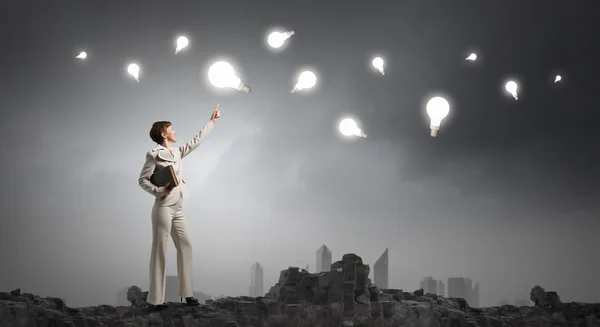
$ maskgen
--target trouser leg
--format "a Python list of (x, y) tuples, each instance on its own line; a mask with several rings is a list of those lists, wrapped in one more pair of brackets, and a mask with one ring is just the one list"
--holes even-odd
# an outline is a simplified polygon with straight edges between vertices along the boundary
[(152, 210), (152, 245), (150, 263), (150, 267), (149, 290), (147, 300), (148, 303), (156, 305), (164, 303), (165, 299), (166, 275), (166, 256), (168, 237), (171, 231), (173, 211), (171, 207), (162, 207), (155, 205)]
[(179, 284), (179, 296), (184, 298), (189, 297), (193, 297), (193, 262), (191, 242), (188, 233), (187, 222), (181, 207), (179, 207), (179, 210), (174, 214), (172, 222), (171, 233), (171, 238), (172, 238), (177, 251), (177, 268)]

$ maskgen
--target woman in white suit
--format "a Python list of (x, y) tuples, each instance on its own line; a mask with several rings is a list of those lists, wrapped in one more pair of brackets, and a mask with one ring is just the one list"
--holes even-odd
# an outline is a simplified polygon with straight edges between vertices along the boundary
[[(150, 263), (150, 278), (147, 302), (156, 309), (168, 308), (168, 304), (165, 303), (166, 265), (166, 253), (168, 237), (172, 238), (177, 251), (177, 268), (179, 283), (179, 296), (185, 299), (187, 304), (196, 305), (200, 302), (193, 295), (193, 266), (192, 249), (187, 230), (187, 223), (182, 208), (183, 199), (188, 196), (184, 179), (182, 177), (181, 160), (196, 149), (213, 128), (216, 120), (221, 116), (217, 106), (211, 115), (209, 122), (205, 125), (193, 139), (179, 147), (170, 147), (177, 141), (177, 134), (169, 121), (160, 121), (153, 124), (150, 131), (150, 138), (159, 145), (146, 154), (146, 159), (138, 180), (140, 187), (154, 196), (155, 200), (151, 215), (152, 225), (152, 245)], [(174, 187), (170, 185), (159, 187), (150, 182), (150, 178), (154, 172), (170, 165), (172, 165), (179, 184)]]

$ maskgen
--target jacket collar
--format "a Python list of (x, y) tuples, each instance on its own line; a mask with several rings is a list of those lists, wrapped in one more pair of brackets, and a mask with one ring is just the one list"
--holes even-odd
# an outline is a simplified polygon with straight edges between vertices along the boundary
[(158, 152), (158, 157), (165, 161), (174, 162), (176, 161), (174, 157), (175, 153), (175, 151), (171, 150), (172, 153), (173, 151), (173, 157), (169, 151), (169, 149), (161, 145), (157, 145), (157, 147), (153, 150)]

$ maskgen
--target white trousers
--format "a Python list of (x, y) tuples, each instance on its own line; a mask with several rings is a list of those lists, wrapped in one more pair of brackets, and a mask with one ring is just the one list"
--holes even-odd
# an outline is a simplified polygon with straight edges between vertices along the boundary
[(165, 299), (166, 277), (166, 254), (169, 234), (170, 235), (177, 251), (177, 269), (179, 284), (179, 297), (193, 297), (193, 266), (192, 249), (187, 230), (187, 223), (182, 208), (182, 199), (178, 203), (171, 206), (164, 206), (154, 205), (151, 216), (153, 237), (150, 262), (150, 281), (147, 302), (156, 305), (164, 303)]

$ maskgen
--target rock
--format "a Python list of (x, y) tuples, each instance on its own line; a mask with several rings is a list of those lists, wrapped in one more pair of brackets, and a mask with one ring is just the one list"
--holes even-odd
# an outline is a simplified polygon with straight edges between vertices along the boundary
[(550, 306), (552, 308), (560, 308), (564, 305), (560, 299), (560, 298), (557, 293), (553, 291), (548, 291), (550, 292), (546, 292), (546, 301), (549, 307)]
[(431, 327), (576, 326), (600, 327), (600, 304), (562, 303), (556, 292), (546, 292), (538, 285), (531, 290), (531, 299), (536, 303), (535, 307), (517, 307), (509, 305), (477, 309), (468, 307), (465, 300), (425, 294), (420, 290), (411, 293), (400, 290), (382, 290), (373, 285), (368, 277), (369, 269), (356, 254), (346, 254), (335, 266), (332, 271), (313, 274), (295, 267), (291, 267), (281, 272), (279, 280), (264, 297), (228, 297), (207, 301), (206, 305), (191, 307), (181, 303), (172, 303), (170, 308), (158, 312), (150, 310), (146, 305), (147, 292), (143, 292), (138, 286), (132, 286), (128, 291), (127, 298), (133, 305), (128, 307), (102, 305), (93, 307), (71, 308), (58, 298), (45, 298), (15, 290), (8, 293), (0, 292), (0, 326), (22, 327), (37, 326), (121, 326), (125, 327), (148, 326), (177, 326), (222, 327), (253, 326), (272, 327), (276, 326), (337, 327), (347, 326), (364, 327), (380, 326)]
[(546, 292), (541, 286), (537, 285), (535, 286), (534, 286), (530, 292), (530, 299), (534, 304), (536, 306), (546, 307)]
[(142, 292), (141, 288), (138, 288), (140, 287), (134, 285), (129, 288), (127, 294), (127, 299), (130, 303), (131, 301), (132, 306), (142, 306), (147, 304), (146, 300), (147, 298), (147, 292)]
[(463, 311), (467, 309), (468, 305), (467, 301), (465, 299), (459, 298), (458, 297), (457, 301), (459, 305), (460, 310)]
[(336, 270), (337, 271), (341, 271), (343, 268), (343, 261), (338, 261), (331, 264), (330, 269), (332, 271)]
[(530, 299), (535, 303), (533, 304), (537, 307), (555, 309), (562, 309), (565, 305), (560, 299), (559, 295), (554, 291), (550, 291), (546, 292), (541, 286), (536, 286), (531, 289), (530, 295)]

